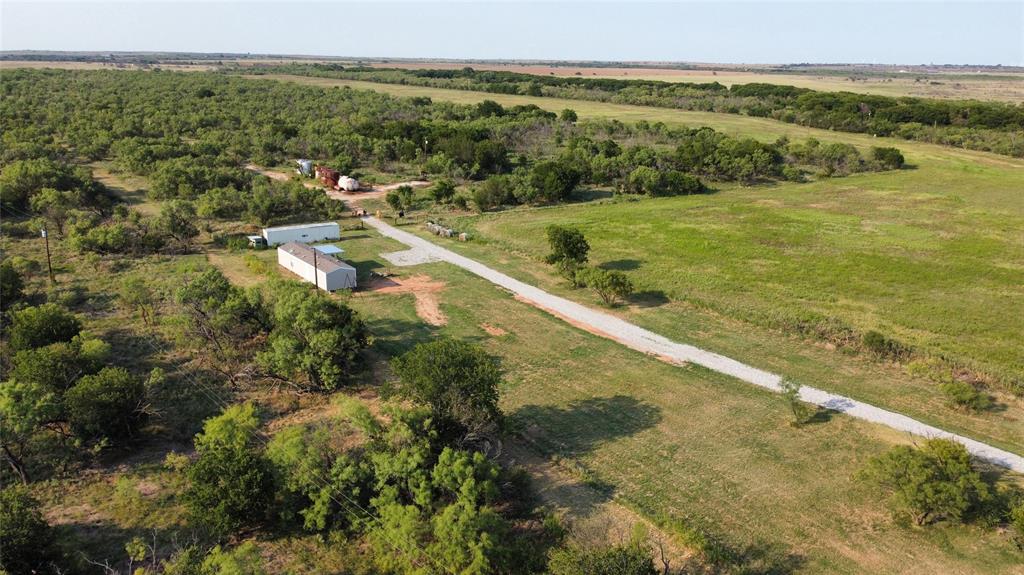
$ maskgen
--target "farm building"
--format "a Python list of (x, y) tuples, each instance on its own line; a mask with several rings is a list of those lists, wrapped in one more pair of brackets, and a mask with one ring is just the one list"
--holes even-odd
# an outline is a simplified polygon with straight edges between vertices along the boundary
[(322, 166), (315, 166), (315, 175), (324, 185), (330, 189), (333, 189), (337, 186), (340, 175), (338, 171)]
[(265, 240), (267, 245), (271, 246), (283, 244), (289, 242), (298, 242), (307, 243), (340, 238), (340, 227), (335, 221), (318, 223), (284, 226), (262, 229), (262, 236)]
[(356, 269), (349, 265), (335, 258), (331, 253), (341, 253), (341, 250), (333, 246), (319, 246), (315, 247), (297, 242), (288, 242), (277, 249), (279, 265), (318, 287), (327, 291), (335, 291), (341, 289), (351, 289), (356, 287)]

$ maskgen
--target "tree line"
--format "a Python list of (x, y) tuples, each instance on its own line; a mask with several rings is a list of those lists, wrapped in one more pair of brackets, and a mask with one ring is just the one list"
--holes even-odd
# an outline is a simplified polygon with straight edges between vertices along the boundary
[(767, 117), (786, 122), (825, 129), (890, 136), (986, 151), (1018, 157), (1024, 156), (1024, 140), (1019, 136), (1024, 128), (1024, 105), (976, 100), (949, 100), (871, 95), (848, 92), (825, 92), (791, 86), (761, 83), (737, 84), (728, 87), (719, 83), (689, 83), (648, 80), (545, 76), (505, 71), (479, 71), (471, 68), (414, 70), (341, 66), (337, 64), (290, 64), (264, 68), (269, 73), (285, 73), (510, 94), (577, 99)]

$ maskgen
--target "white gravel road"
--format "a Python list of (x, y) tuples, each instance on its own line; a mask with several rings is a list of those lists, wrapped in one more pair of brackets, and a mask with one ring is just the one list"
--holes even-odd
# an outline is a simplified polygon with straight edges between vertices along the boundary
[[(778, 393), (781, 377), (734, 360), (690, 345), (678, 343), (619, 318), (552, 294), (517, 280), (473, 260), (441, 247), (423, 238), (398, 229), (376, 218), (368, 217), (363, 220), (384, 235), (394, 239), (434, 259), (451, 263), (511, 291), (522, 299), (573, 322), (587, 326), (635, 350), (675, 362), (696, 364)], [(943, 437), (959, 441), (976, 457), (1024, 474), (1024, 457), (963, 436), (948, 432), (900, 414), (842, 396), (808, 386), (801, 386), (801, 400), (864, 420), (888, 426), (894, 429), (929, 438)]]

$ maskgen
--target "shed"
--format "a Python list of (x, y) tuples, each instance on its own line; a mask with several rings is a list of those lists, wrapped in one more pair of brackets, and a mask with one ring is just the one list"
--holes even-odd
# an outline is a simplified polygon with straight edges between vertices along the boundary
[(273, 246), (295, 241), (296, 242), (309, 243), (318, 241), (340, 239), (340, 228), (336, 222), (314, 223), (266, 228), (262, 229), (262, 235), (268, 245)]
[(279, 265), (297, 275), (307, 282), (314, 283), (317, 287), (326, 291), (334, 291), (342, 289), (352, 289), (356, 287), (356, 269), (348, 264), (339, 260), (331, 255), (323, 253), (311, 246), (297, 242), (289, 242), (277, 248)]

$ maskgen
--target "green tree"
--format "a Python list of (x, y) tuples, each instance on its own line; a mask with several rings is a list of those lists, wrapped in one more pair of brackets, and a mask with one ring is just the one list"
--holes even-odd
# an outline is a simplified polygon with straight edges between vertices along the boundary
[(436, 203), (449, 203), (455, 195), (455, 184), (450, 180), (445, 179), (437, 182), (431, 189), (431, 195)]
[(113, 439), (132, 438), (146, 417), (146, 390), (142, 380), (121, 367), (108, 367), (101, 370), (96, 374), (84, 376), (65, 394), (65, 403), (71, 428), (79, 436), (88, 439), (108, 438)]
[(595, 290), (606, 306), (614, 306), (631, 295), (634, 289), (632, 283), (623, 272), (615, 270), (607, 270), (597, 267), (587, 267), (576, 271), (576, 285), (583, 287), (589, 287)]
[(276, 289), (272, 315), (274, 327), (270, 335), (268, 349), (258, 355), (258, 361), (268, 372), (287, 379), (305, 378), (304, 387), (322, 391), (336, 390), (349, 380), (361, 363), (361, 351), (369, 344), (365, 325), (356, 312), (340, 301), (323, 297), (297, 282), (282, 282)]
[(399, 199), (401, 207), (406, 210), (408, 210), (412, 207), (414, 200), (414, 191), (412, 187), (407, 185), (403, 185), (398, 187), (395, 191), (396, 194)]
[(201, 575), (264, 575), (266, 571), (263, 564), (263, 560), (259, 549), (253, 541), (247, 541), (230, 550), (224, 550), (220, 546), (214, 547), (202, 562)]
[(21, 309), (12, 314), (8, 334), (10, 348), (15, 351), (37, 348), (53, 343), (71, 341), (81, 330), (82, 326), (80, 321), (72, 314), (57, 304), (48, 303), (40, 306)]
[(202, 356), (210, 367), (234, 381), (238, 364), (251, 356), (248, 345), (256, 335), (269, 331), (272, 323), (260, 291), (255, 288), (243, 290), (232, 285), (217, 268), (211, 268), (200, 275), (190, 280), (175, 293), (175, 300), (183, 311), (185, 336), (197, 346), (204, 349)]
[(562, 110), (559, 117), (561, 121), (571, 123), (575, 123), (578, 119), (578, 115), (574, 110), (566, 108)]
[(399, 396), (430, 408), (442, 432), (466, 433), (479, 430), (498, 422), (501, 416), (498, 403), (501, 374), (498, 362), (478, 346), (449, 338), (444, 338), (419, 345), (392, 361), (391, 368), (399, 378), (393, 389)]
[(575, 228), (557, 225), (551, 225), (545, 230), (551, 252), (546, 256), (545, 261), (556, 266), (559, 270), (573, 285), (577, 285), (576, 278), (576, 273), (588, 260), (590, 246), (581, 231)]
[(885, 169), (900, 169), (904, 166), (905, 162), (904, 156), (899, 149), (890, 147), (872, 147), (871, 150), (872, 159)]
[(1010, 511), (1010, 524), (1014, 531), (1014, 537), (1017, 544), (1021, 549), (1024, 549), (1024, 500), (1020, 500)]
[(5, 310), (15, 303), (21, 300), (24, 296), (24, 282), (21, 276), (10, 260), (6, 259), (0, 262), (0, 309)]
[(122, 303), (131, 310), (137, 310), (140, 314), (144, 324), (149, 326), (153, 318), (153, 295), (152, 291), (141, 277), (132, 277), (127, 279), (122, 283), (118, 294)]
[(73, 192), (63, 192), (50, 188), (43, 188), (31, 197), (30, 204), (32, 210), (42, 215), (60, 237), (64, 237), (65, 225), (70, 217), (73, 209), (79, 207), (78, 195)]
[(274, 495), (273, 470), (254, 443), (259, 423), (252, 404), (229, 406), (222, 415), (206, 420), (203, 432), (196, 436), (195, 443), (198, 457), (187, 469), (189, 484), (183, 497), (191, 516), (196, 523), (206, 526), (213, 534), (223, 537), (243, 527), (259, 524), (265, 516)]
[(779, 384), (782, 396), (791, 410), (793, 419), (791, 423), (797, 428), (807, 422), (813, 412), (812, 408), (808, 404), (801, 401), (800, 396), (801, 384), (787, 378), (783, 378)]
[(954, 522), (961, 521), (972, 512), (978, 510), (993, 498), (991, 488), (972, 465), (970, 455), (962, 444), (947, 439), (929, 439), (920, 447), (898, 446), (872, 459), (860, 475), (891, 494), (891, 504), (894, 511), (908, 514), (918, 526), (945, 519)]
[(55, 534), (42, 515), (39, 502), (30, 495), (25, 487), (7, 487), (0, 492), (0, 571), (13, 575), (22, 574), (60, 574), (59, 565), (62, 559), (56, 544)]
[(61, 411), (60, 399), (53, 391), (42, 385), (35, 383), (23, 383), (12, 380), (0, 383), (0, 445), (5, 459), (12, 470), (24, 484), (29, 480), (29, 462), (34, 454), (34, 439), (44, 426), (60, 421)]
[(616, 546), (593, 548), (589, 549), (575, 546), (558, 549), (551, 553), (548, 568), (549, 575), (657, 575), (650, 552), (636, 543)]
[(84, 375), (94, 374), (102, 368), (110, 353), (110, 346), (102, 340), (79, 334), (69, 342), (59, 342), (37, 348), (19, 351), (12, 359), (10, 377), (22, 383), (38, 384), (61, 395)]
[(544, 202), (552, 203), (568, 200), (580, 182), (581, 174), (573, 166), (557, 161), (544, 161), (536, 164), (530, 172), (529, 181), (530, 186), (534, 189), (536, 198)]
[(174, 199), (163, 203), (161, 210), (155, 221), (156, 228), (177, 242), (183, 251), (189, 251), (192, 240), (199, 235), (199, 230), (195, 223), (197, 218), (195, 206), (189, 201)]
[(396, 191), (392, 190), (387, 193), (385, 197), (385, 200), (388, 205), (393, 211), (397, 212), (402, 209), (402, 199), (400, 195)]

